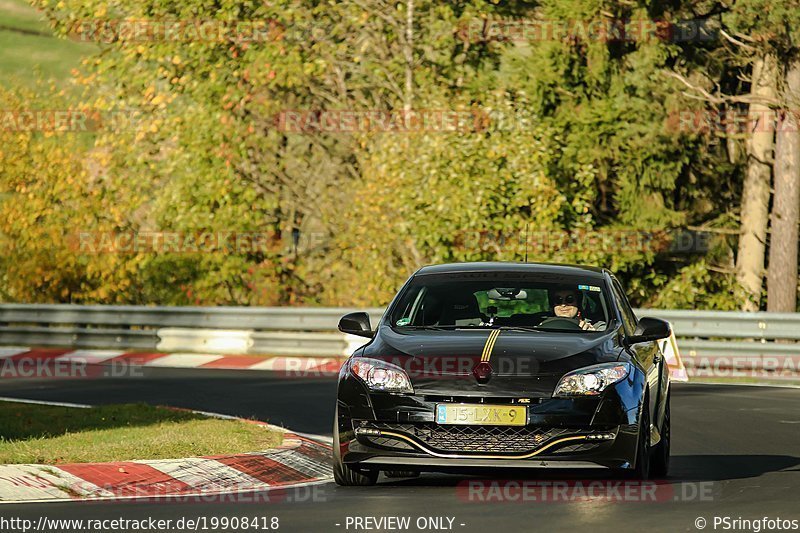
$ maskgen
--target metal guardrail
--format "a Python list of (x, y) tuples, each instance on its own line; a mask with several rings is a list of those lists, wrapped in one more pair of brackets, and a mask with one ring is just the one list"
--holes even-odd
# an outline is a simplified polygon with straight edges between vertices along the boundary
[(787, 313), (662, 310), (641, 309), (636, 311), (637, 316), (649, 315), (668, 320), (678, 338), (679, 351), (685, 365), (696, 370), (705, 368), (736, 369), (739, 376), (748, 376), (748, 369), (781, 373), (796, 374), (800, 366), (800, 313)]
[(148, 350), (156, 349), (158, 342), (157, 330), (141, 330), (98, 328), (91, 329), (78, 327), (50, 327), (15, 325), (13, 326), (0, 326), (0, 345), (50, 346), (82, 348), (110, 348)]
[[(156, 328), (176, 327), (222, 329), (242, 329), (284, 331), (335, 331), (339, 317), (356, 309), (346, 308), (253, 307), (173, 307), (80, 305), (58, 304), (0, 304), (0, 324), (13, 323), (56, 325), (80, 325)], [(369, 309), (370, 313), (379, 317), (383, 309)]]
[[(355, 310), (350, 308), (226, 307), (170, 307), (49, 304), (0, 304), (0, 344), (86, 348), (105, 348), (174, 351), (202, 351), (218, 353), (266, 353), (284, 355), (343, 355), (364, 342), (362, 338), (343, 335), (337, 331), (338, 320), (342, 315)], [(384, 309), (368, 309), (374, 324), (380, 319)]]
[[(219, 307), (82, 306), (62, 304), (0, 304), (0, 344), (145, 350), (288, 354), (335, 355), (348, 354), (365, 339), (338, 334), (336, 327), (340, 316), (355, 309), (349, 308)], [(670, 321), (678, 338), (681, 355), (688, 359), (706, 356), (750, 356), (754, 357), (800, 355), (800, 312), (788, 314), (638, 309), (637, 316), (653, 316)], [(384, 311), (380, 308), (367, 309), (375, 325)]]
[(672, 325), (678, 337), (720, 338), (735, 339), (761, 339), (768, 340), (781, 339), (800, 340), (800, 313), (774, 313), (760, 312), (752, 313), (742, 312), (663, 310), (640, 309), (635, 311), (638, 317), (648, 315), (668, 320)]

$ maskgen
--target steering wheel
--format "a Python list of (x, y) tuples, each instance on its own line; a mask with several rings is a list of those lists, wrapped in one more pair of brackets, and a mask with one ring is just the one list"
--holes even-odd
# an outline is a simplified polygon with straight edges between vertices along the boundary
[(560, 317), (549, 317), (542, 321), (537, 327), (547, 327), (559, 329), (574, 330), (582, 330), (579, 324), (579, 320), (574, 318)]

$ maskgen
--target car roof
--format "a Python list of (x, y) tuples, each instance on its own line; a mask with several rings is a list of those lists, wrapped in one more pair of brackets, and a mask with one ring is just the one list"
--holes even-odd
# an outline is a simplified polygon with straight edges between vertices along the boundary
[(601, 267), (565, 264), (522, 262), (464, 262), (462, 263), (450, 263), (425, 266), (418, 270), (415, 275), (420, 275), (467, 272), (509, 272), (536, 273), (556, 275), (578, 275), (591, 278), (602, 279), (607, 270)]

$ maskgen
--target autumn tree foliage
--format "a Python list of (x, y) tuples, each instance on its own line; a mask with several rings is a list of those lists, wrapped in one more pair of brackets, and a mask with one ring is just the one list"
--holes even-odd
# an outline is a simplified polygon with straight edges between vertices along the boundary
[[(684, 3), (645, 5), (628, 2), (594, 3), (583, 0), (546, 0), (536, 3), (437, 2), (420, 0), (331, 2), (147, 1), (110, 4), (100, 0), (35, 0), (62, 37), (97, 39), (101, 52), (87, 59), (75, 78), (84, 96), (77, 102), (51, 90), (28, 94), (13, 89), (0, 92), (6, 110), (53, 105), (91, 110), (103, 117), (128, 117), (83, 135), (2, 131), (3, 296), (6, 300), (221, 305), (383, 305), (407, 276), (424, 264), (449, 261), (528, 259), (604, 265), (618, 271), (637, 304), (667, 307), (737, 309), (754, 289), (737, 276), (743, 183), (752, 175), (765, 176), (746, 155), (753, 140), (744, 133), (722, 130), (702, 119), (712, 112), (746, 104), (736, 99), (752, 91), (746, 79), (758, 58), (779, 57), (778, 48), (744, 40), (775, 23), (772, 19), (752, 22), (759, 10)], [(206, 252), (163, 248), (117, 253), (80, 248), (80, 232), (103, 235), (163, 232), (185, 236), (230, 233), (259, 236), (259, 245)], [(590, 22), (667, 21), (667, 33), (652, 23), (616, 37), (577, 31), (554, 35), (508, 31), (535, 21), (563, 29)], [(675, 247), (675, 236), (704, 231), (703, 246)], [(154, 34), (119, 31), (125, 22), (148, 21)], [(179, 22), (183, 36), (166, 38), (157, 26)], [(710, 34), (687, 33), (681, 21), (711, 29)], [(199, 22), (227, 31), (200, 35)], [(235, 20), (251, 32), (230, 31)], [(456, 122), (435, 122), (445, 114)]]

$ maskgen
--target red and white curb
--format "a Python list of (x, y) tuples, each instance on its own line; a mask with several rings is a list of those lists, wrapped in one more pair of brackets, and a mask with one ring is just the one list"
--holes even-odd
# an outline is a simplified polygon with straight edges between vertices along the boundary
[[(0, 377), (39, 377), (39, 373), (49, 370), (58, 372), (59, 368), (67, 369), (71, 365), (98, 365), (122, 367), (126, 366), (172, 368), (192, 368), (232, 370), (252, 370), (328, 374), (336, 374), (347, 357), (252, 356), (186, 353), (130, 352), (111, 350), (76, 350), (53, 348), (0, 347)], [(32, 375), (24, 376), (25, 372)]]
[[(0, 465), (0, 503), (43, 502), (66, 500), (167, 499), (248, 493), (278, 489), (286, 489), (331, 481), (331, 447), (323, 441), (326, 437), (300, 435), (272, 425), (252, 421), (267, 428), (284, 432), (282, 446), (264, 451), (238, 454), (163, 460), (141, 460), (105, 463), (93, 463), (54, 465), (21, 464), (17, 465)], [(74, 404), (57, 404), (86, 408), (90, 406)]]

